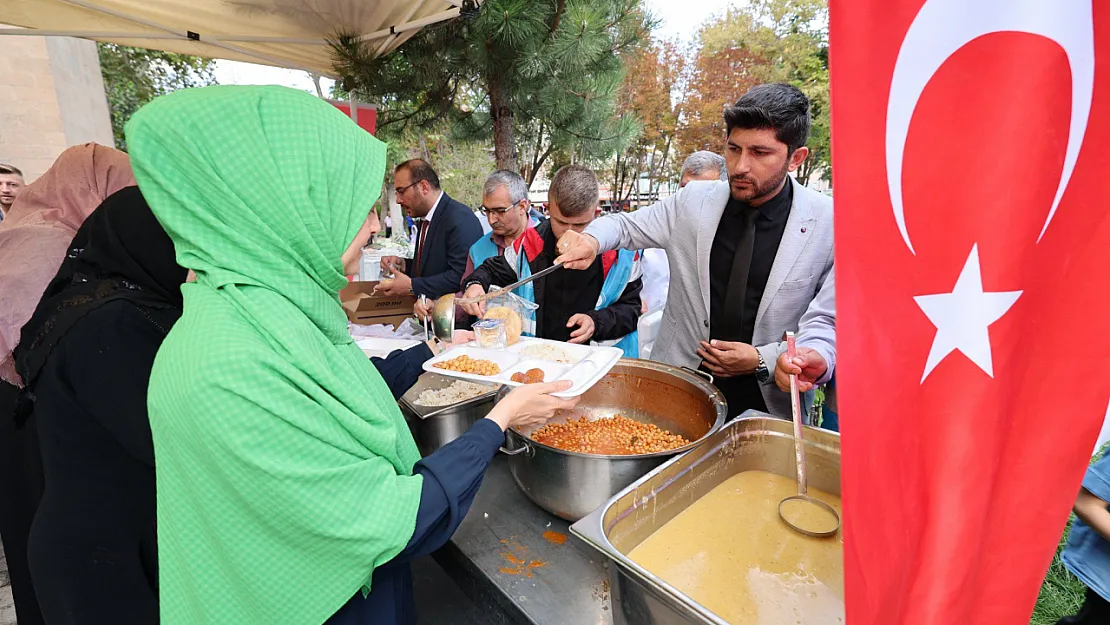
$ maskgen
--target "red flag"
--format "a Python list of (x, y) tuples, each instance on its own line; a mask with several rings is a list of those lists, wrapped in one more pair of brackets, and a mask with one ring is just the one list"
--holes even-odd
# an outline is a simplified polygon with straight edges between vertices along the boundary
[(846, 599), (849, 625), (1002, 625), (1027, 623), (1043, 578), (1073, 502), (1110, 397), (1110, 376), (1103, 365), (1110, 343), (1106, 323), (1110, 306), (1110, 203), (1106, 184), (1110, 176), (1110, 4), (1069, 0), (832, 0), (830, 20), (839, 342), (838, 383), (842, 421)]

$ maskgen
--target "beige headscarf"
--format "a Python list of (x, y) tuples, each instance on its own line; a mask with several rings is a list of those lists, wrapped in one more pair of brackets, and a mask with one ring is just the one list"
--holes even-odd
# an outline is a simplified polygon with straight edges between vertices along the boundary
[(136, 184), (127, 154), (92, 142), (65, 150), (49, 170), (20, 193), (8, 214), (0, 224), (0, 359), (0, 379), (22, 387), (22, 383), (15, 370), (12, 351), (18, 343), (22, 326), (28, 321), (48, 284), (55, 275), (77, 230), (92, 211), (110, 195), (123, 188)]

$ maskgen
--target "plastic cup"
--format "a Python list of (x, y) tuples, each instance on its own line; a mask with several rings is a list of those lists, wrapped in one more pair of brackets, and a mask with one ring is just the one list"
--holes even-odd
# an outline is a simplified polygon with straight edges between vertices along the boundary
[(490, 349), (505, 349), (507, 346), (507, 336), (504, 319), (486, 319), (479, 321), (472, 325), (473, 330), (479, 347)]

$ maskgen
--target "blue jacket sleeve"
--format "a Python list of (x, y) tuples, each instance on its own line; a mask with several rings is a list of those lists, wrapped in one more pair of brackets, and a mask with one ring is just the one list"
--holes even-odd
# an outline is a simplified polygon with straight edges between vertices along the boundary
[(406, 350), (397, 350), (392, 352), (385, 358), (372, 357), (370, 360), (384, 380), (391, 391), (395, 399), (398, 399), (416, 383), (423, 371), (422, 367), (424, 362), (433, 357), (431, 350), (425, 342)]
[(482, 235), (482, 229), (479, 220), (466, 206), (458, 203), (458, 209), (452, 211), (453, 222), (445, 234), (447, 265), (447, 269), (440, 273), (411, 279), (413, 293), (434, 299), (449, 293), (457, 293), (468, 261), (470, 248)]
[(1107, 455), (1089, 467), (1082, 484), (1082, 487), (1103, 501), (1110, 502), (1110, 452)]
[(479, 489), (485, 472), (504, 439), (504, 434), (498, 425), (489, 419), (480, 419), (464, 435), (439, 449), (415, 465), (414, 472), (424, 477), (414, 533), (407, 546), (392, 562), (403, 562), (429, 554), (446, 544), (467, 513)]

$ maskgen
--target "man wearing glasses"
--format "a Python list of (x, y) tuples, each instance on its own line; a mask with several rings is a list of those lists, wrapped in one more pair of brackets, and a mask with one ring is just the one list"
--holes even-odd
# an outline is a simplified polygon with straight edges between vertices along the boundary
[[(528, 188), (523, 178), (515, 172), (507, 170), (497, 170), (488, 176), (484, 184), (481, 211), (488, 221), (490, 231), (471, 246), (463, 278), (464, 282), (475, 268), (491, 257), (503, 255), (506, 248), (511, 245), (530, 227), (538, 225), (539, 221), (532, 214), (527, 194)], [(415, 315), (423, 320), (434, 302), (418, 300), (414, 308)], [(460, 310), (458, 316), (461, 323), (468, 316)]]
[(439, 177), (429, 164), (420, 158), (398, 164), (394, 176), (395, 199), (408, 216), (414, 218), (417, 224), (417, 235), (414, 259), (404, 261), (404, 271), (393, 270), (401, 263), (397, 257), (382, 258), (383, 271), (394, 271), (395, 276), (392, 282), (376, 291), (388, 296), (421, 295), (433, 300), (443, 295), (458, 291), (467, 262), (470, 248), (482, 235), (481, 225), (471, 209), (441, 191)]
[(492, 231), (477, 241), (470, 249), (469, 260), (463, 279), (488, 258), (499, 255), (531, 226), (538, 225), (539, 220), (533, 216), (527, 194), (527, 185), (522, 177), (514, 171), (498, 170), (488, 176), (483, 189), (483, 203), (481, 210), (487, 219)]
[[(559, 341), (613, 345), (623, 350), (626, 357), (638, 358), (638, 337), (636, 331), (641, 306), (640, 295), (642, 288), (639, 254), (633, 250), (614, 250), (598, 256), (586, 272), (559, 271), (516, 289), (515, 294), (538, 306), (537, 310), (523, 319), (524, 334)], [(583, 231), (599, 214), (599, 181), (593, 171), (579, 165), (569, 165), (560, 169), (552, 179), (549, 191), (550, 206), (549, 219), (534, 228), (529, 228), (499, 255), (489, 257), (476, 268), (465, 281), (465, 297), (475, 297), (487, 292), (495, 285), (506, 285), (550, 267), (558, 253), (555, 243), (568, 231)], [(461, 307), (470, 315), (482, 316), (486, 304), (479, 302)]]

